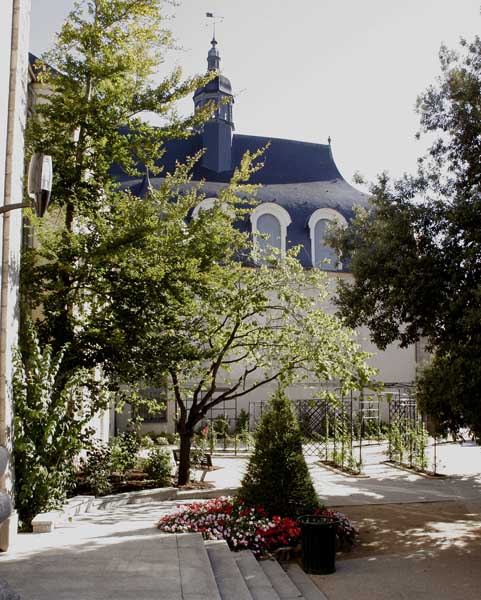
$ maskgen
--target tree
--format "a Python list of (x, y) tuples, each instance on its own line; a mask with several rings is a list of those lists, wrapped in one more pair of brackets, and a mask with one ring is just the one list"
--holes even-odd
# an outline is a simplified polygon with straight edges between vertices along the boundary
[(278, 389), (271, 399), (268, 411), (264, 413), (255, 434), (255, 448), (238, 494), (247, 504), (264, 506), (270, 516), (279, 515), (295, 518), (303, 514), (309, 514), (320, 505), (303, 455), (301, 431), (289, 399), (284, 390)]
[[(78, 333), (88, 329), (88, 299), (78, 283), (78, 272), (88, 267), (88, 256), (83, 256), (84, 263), (79, 265), (78, 228), (74, 221), (79, 218), (87, 229), (98, 212), (107, 208), (117, 187), (112, 171), (113, 165), (131, 174), (139, 173), (139, 165), (156, 173), (155, 162), (162, 154), (162, 144), (165, 139), (186, 137), (213, 109), (209, 106), (186, 119), (179, 118), (174, 111), (176, 101), (205, 82), (206, 78), (193, 78), (182, 81), (180, 68), (154, 86), (152, 78), (172, 44), (171, 35), (164, 27), (159, 0), (83, 0), (77, 2), (58, 35), (55, 48), (44, 56), (46, 62), (39, 64), (39, 79), (49, 87), (49, 93), (36, 104), (36, 113), (29, 123), (28, 146), (30, 152), (44, 152), (53, 156), (54, 169), (53, 204), (51, 208), (55, 242), (48, 251), (36, 244), (25, 257), (23, 273), (24, 302), (27, 312), (41, 306), (42, 316), (37, 320), (42, 343), (51, 343), (54, 353), (65, 350), (57, 379), (65, 381), (79, 368), (94, 366), (103, 362), (101, 347), (96, 355), (78, 347)], [(164, 127), (152, 127), (143, 116), (148, 110), (164, 117)], [(33, 221), (37, 231), (41, 226), (38, 221)]]
[(56, 89), (51, 101), (39, 110), (39, 118), (32, 128), (40, 137), (40, 150), (51, 146), (65, 164), (55, 185), (67, 218), (61, 227), (39, 231), (40, 244), (24, 271), (32, 304), (44, 308), (40, 323), (41, 338), (55, 348), (66, 348), (61, 370), (64, 381), (79, 368), (100, 365), (114, 383), (160, 382), (167, 374), (179, 409), (177, 424), (181, 439), (180, 484), (188, 481), (190, 444), (195, 428), (211, 407), (230, 398), (243, 396), (267, 382), (312, 372), (321, 379), (338, 378), (347, 388), (363, 384), (370, 375), (361, 354), (339, 321), (316, 307), (319, 294), (324, 293), (320, 275), (315, 271), (305, 273), (292, 255), (257, 269), (248, 266), (251, 243), (233, 224), (246, 213), (253, 190), (245, 183), (258, 156), (247, 155), (230, 185), (220, 194), (219, 205), (192, 220), (191, 211), (203, 197), (199, 187), (190, 182), (189, 173), (195, 158), (172, 174), (166, 174), (161, 189), (140, 200), (117, 190), (109, 166), (116, 162), (131, 172), (139, 160), (153, 170), (163, 137), (189, 135), (188, 127), (200, 122), (213, 108), (208, 106), (183, 124), (176, 120), (165, 129), (155, 130), (135, 115), (148, 108), (165, 115), (176, 98), (206, 80), (178, 84), (178, 75), (153, 91), (146, 84), (157, 55), (150, 53), (159, 19), (157, 1), (86, 0), (87, 17), (77, 8), (61, 34), (53, 62), (59, 73), (51, 77)]
[[(97, 215), (109, 210), (118, 193), (112, 167), (134, 174), (149, 168), (156, 173), (155, 161), (162, 153), (163, 140), (170, 137), (180, 138), (191, 134), (191, 129), (203, 121), (214, 107), (208, 106), (185, 120), (175, 114), (175, 102), (207, 81), (212, 76), (182, 80), (180, 68), (154, 86), (152, 78), (172, 44), (170, 34), (164, 27), (159, 0), (82, 0), (76, 4), (57, 37), (56, 46), (38, 65), (38, 78), (50, 91), (35, 104), (36, 112), (28, 124), (27, 153), (42, 152), (52, 155), (54, 166), (53, 202), (46, 219), (40, 221), (30, 214), (31, 240), (22, 260), (22, 327), (20, 339), (21, 357), (17, 365), (15, 454), (17, 475), (16, 490), (24, 519), (28, 521), (35, 511), (65, 498), (73, 456), (86, 442), (89, 431), (77, 412), (77, 402), (73, 389), (93, 390), (98, 374), (93, 368), (111, 364), (110, 344), (104, 344), (105, 337), (91, 319), (105, 289), (94, 284), (102, 280), (90, 258), (84, 233), (92, 229)], [(88, 408), (83, 407), (83, 415), (92, 414), (106, 406), (104, 394), (90, 393)], [(145, 111), (153, 111), (164, 118), (162, 127), (152, 127), (144, 118)], [(33, 344), (27, 318), (34, 314), (39, 340)], [(32, 368), (43, 359), (47, 372)], [(43, 358), (37, 358), (35, 347), (44, 348)]]
[(358, 211), (355, 219), (345, 231), (337, 231), (331, 243), (350, 260), (355, 282), (340, 285), (338, 301), (340, 311), (350, 326), (368, 325), (375, 343), (381, 348), (398, 339), (402, 347), (424, 338), (435, 357), (418, 378), (418, 396), (422, 408), (437, 418), (438, 430), (442, 432), (467, 424), (481, 436), (481, 371), (479, 367), (481, 356), (481, 234), (478, 224), (481, 214), (481, 169), (479, 160), (481, 144), (481, 42), (477, 36), (471, 44), (461, 40), (463, 54), (458, 54), (443, 47), (440, 53), (442, 74), (436, 85), (429, 88), (417, 101), (423, 132), (437, 135), (425, 157), (420, 160), (417, 174), (394, 182), (382, 174), (372, 191), (372, 211)]
[[(319, 304), (326, 295), (324, 274), (317, 270), (304, 271), (292, 252), (287, 257), (271, 256), (263, 266), (254, 267), (249, 257), (256, 247), (234, 224), (245, 216), (247, 201), (238, 197), (254, 192), (253, 188), (241, 182), (249, 178), (254, 157), (246, 155), (232, 182), (221, 192), (217, 205), (190, 218), (191, 211), (203, 198), (198, 186), (188, 185), (188, 164), (167, 177), (164, 186), (140, 201), (122, 193), (84, 232), (81, 246), (94, 268), (86, 271), (86, 281), (98, 291), (90, 309), (92, 328), (103, 334), (102, 347), (107, 348), (111, 360), (107, 367), (117, 379), (159, 384), (166, 374), (177, 405), (177, 428), (181, 439), (179, 485), (188, 482), (190, 448), (195, 429), (213, 407), (224, 401), (242, 397), (275, 380), (291, 381), (311, 376), (323, 381), (330, 379), (339, 380), (347, 390), (364, 385), (372, 372), (364, 363), (365, 358), (340, 320), (321, 309)], [(88, 347), (88, 341), (80, 338), (82, 347)]]

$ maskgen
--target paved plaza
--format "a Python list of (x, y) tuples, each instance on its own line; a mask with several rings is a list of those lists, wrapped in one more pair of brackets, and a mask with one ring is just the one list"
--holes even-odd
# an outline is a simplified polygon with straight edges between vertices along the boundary
[[(397, 469), (378, 461), (380, 448), (371, 447), (372, 458), (366, 461), (366, 477), (351, 477), (325, 469), (312, 458), (308, 459), (316, 489), (325, 503), (347, 513), (361, 529), (361, 543), (352, 553), (338, 558), (336, 574), (312, 577), (329, 600), (431, 598), (438, 600), (468, 600), (480, 597), (481, 575), (481, 449), (471, 444), (449, 444), (440, 449), (444, 462), (443, 470), (449, 477), (432, 479)], [(49, 534), (21, 534), (15, 548), (0, 557), (0, 575), (27, 600), (45, 600), (49, 598), (84, 600), (103, 598), (125, 598), (170, 600), (175, 597), (169, 587), (176, 577), (160, 559), (169, 555), (169, 541), (154, 526), (161, 514), (174, 510), (178, 501), (126, 505), (108, 509), (96, 509), (73, 518)], [(214, 457), (214, 464), (222, 468), (209, 473), (206, 479), (220, 489), (237, 487), (247, 464), (246, 458)]]

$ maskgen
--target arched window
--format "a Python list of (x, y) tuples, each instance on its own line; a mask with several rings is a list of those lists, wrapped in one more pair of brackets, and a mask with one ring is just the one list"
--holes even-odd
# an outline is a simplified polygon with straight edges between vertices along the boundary
[(200, 211), (208, 210), (214, 208), (215, 204), (216, 203), (218, 199), (215, 197), (210, 197), (202, 200), (199, 204), (194, 207), (192, 214), (192, 218), (195, 219), (198, 215)]
[[(273, 203), (263, 203), (256, 207), (252, 212), (250, 216), (255, 243), (260, 251), (260, 255), (269, 254), (271, 248), (279, 250), (281, 254), (285, 254), (286, 250), (287, 227), (291, 224), (291, 219), (289, 214), (285, 209), (278, 205)], [(262, 234), (262, 236), (255, 234)]]
[(341, 214), (332, 209), (327, 208), (323, 208), (315, 211), (311, 216), (309, 220), (308, 225), (310, 231), (311, 247), (311, 258), (313, 267), (319, 267), (324, 270), (329, 270), (333, 271), (342, 269), (342, 265), (336, 252), (325, 243), (326, 234), (331, 222), (343, 226), (347, 226), (347, 221)]

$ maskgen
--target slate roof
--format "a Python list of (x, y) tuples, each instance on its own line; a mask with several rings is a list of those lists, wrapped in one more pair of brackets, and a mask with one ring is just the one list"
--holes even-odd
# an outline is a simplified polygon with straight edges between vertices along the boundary
[(196, 90), (194, 94), (194, 98), (202, 93), (212, 93), (221, 92), (229, 94), (232, 94), (232, 88), (230, 80), (226, 76), (222, 75), (218, 75), (210, 81), (204, 86)]
[[(232, 148), (233, 167), (238, 166), (243, 155), (248, 150), (252, 152), (271, 143), (265, 154), (264, 167), (252, 176), (251, 183), (261, 184), (255, 197), (261, 202), (272, 202), (278, 204), (287, 210), (292, 220), (287, 232), (287, 247), (301, 245), (299, 258), (304, 267), (312, 266), (310, 254), (310, 241), (308, 223), (309, 218), (316, 209), (328, 207), (338, 211), (348, 220), (352, 217), (354, 204), (367, 206), (368, 196), (352, 187), (341, 175), (334, 161), (330, 145), (318, 144), (282, 139), (234, 134)], [(182, 161), (202, 148), (202, 134), (197, 134), (186, 140), (173, 140), (166, 142), (166, 152), (158, 164), (163, 166), (165, 172), (171, 172), (175, 167), (175, 160)], [(231, 178), (233, 171), (217, 173), (204, 168), (197, 164), (194, 169), (192, 186), (200, 180), (204, 180), (203, 191), (207, 197), (215, 197)], [(134, 195), (141, 197), (147, 193), (150, 184), (154, 189), (160, 187), (162, 177), (136, 178), (124, 176), (117, 170), (117, 176), (123, 189), (129, 188)], [(247, 228), (249, 223), (243, 223), (241, 229)]]

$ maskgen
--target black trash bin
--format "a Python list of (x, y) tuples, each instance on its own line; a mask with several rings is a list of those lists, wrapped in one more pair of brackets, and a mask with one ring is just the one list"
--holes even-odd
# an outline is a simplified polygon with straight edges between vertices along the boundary
[(302, 534), (302, 560), (305, 573), (320, 574), (327, 574), (335, 572), (336, 534), (336, 529), (340, 522), (333, 517), (322, 515), (305, 515), (298, 518)]

